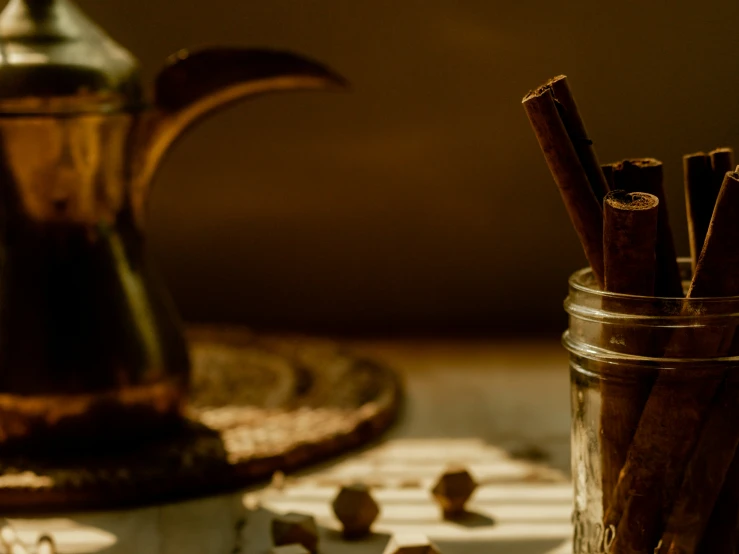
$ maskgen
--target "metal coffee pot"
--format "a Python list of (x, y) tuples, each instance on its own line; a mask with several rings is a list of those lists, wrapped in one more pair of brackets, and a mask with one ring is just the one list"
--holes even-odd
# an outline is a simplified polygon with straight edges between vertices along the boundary
[(152, 178), (169, 148), (194, 122), (237, 99), (273, 91), (341, 88), (344, 80), (323, 65), (293, 54), (267, 50), (213, 49), (175, 54), (157, 76), (151, 101), (143, 92), (136, 59), (82, 14), (71, 0), (11, 0), (0, 16), (0, 450), (75, 442), (124, 442), (158, 434), (181, 421), (190, 368), (187, 347), (177, 313), (145, 254), (145, 211)]

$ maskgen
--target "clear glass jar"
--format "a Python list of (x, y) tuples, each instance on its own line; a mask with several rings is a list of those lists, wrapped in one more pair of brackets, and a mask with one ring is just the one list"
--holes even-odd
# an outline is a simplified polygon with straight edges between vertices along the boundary
[[(684, 299), (650, 298), (604, 293), (598, 289), (589, 268), (572, 275), (565, 307), (569, 315), (569, 327), (562, 340), (570, 355), (572, 407), (572, 470), (575, 492), (573, 553), (719, 554), (739, 552), (739, 339), (739, 298)], [(690, 276), (690, 262), (680, 261), (684, 277)]]

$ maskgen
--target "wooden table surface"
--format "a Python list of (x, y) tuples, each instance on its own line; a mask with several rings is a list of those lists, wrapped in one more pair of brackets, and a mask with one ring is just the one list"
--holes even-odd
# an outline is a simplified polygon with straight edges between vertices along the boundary
[[(265, 554), (270, 547), (269, 522), (273, 514), (296, 511), (314, 514), (321, 528), (320, 550), (324, 554), (381, 554), (391, 534), (423, 534), (431, 538), (443, 553), (568, 554), (572, 495), (569, 480), (569, 394), (567, 357), (557, 341), (492, 342), (488, 341), (353, 341), (352, 348), (385, 360), (400, 370), (405, 377), (408, 401), (399, 424), (378, 444), (264, 486), (233, 494), (174, 504), (118, 512), (67, 514), (41, 519), (13, 519), (9, 525), (30, 554), (41, 532), (53, 535), (60, 553), (157, 554)], [(341, 540), (329, 505), (339, 486), (358, 480), (369, 483), (382, 509), (372, 538), (350, 544)], [(437, 476), (451, 463), (464, 463), (481, 485), (468, 507), (474, 515), (459, 523), (443, 521), (428, 492)]]

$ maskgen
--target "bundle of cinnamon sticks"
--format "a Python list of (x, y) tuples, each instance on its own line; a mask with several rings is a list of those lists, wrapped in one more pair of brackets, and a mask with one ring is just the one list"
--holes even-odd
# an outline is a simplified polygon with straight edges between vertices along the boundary
[[(733, 151), (728, 148), (687, 155), (683, 160), (693, 274), (686, 293), (683, 285), (672, 234), (661, 161), (647, 157), (600, 165), (565, 76), (552, 79), (524, 97), (523, 104), (599, 287), (604, 291), (646, 297), (683, 298), (684, 312), (692, 309), (694, 298), (739, 296), (739, 168), (734, 172)], [(653, 371), (644, 371), (636, 378), (601, 382), (601, 462), (604, 528), (614, 530), (610, 554), (646, 554), (731, 553), (739, 550), (739, 379), (724, 366), (696, 367), (688, 379), (675, 377), (674, 371), (661, 370), (657, 364)], [(600, 342), (607, 349), (615, 333), (630, 346), (631, 354), (653, 358), (723, 358), (739, 354), (739, 334), (725, 328), (702, 330), (700, 336), (682, 328), (660, 336), (645, 334), (643, 329), (605, 328)], [(618, 300), (604, 298), (604, 304)]]

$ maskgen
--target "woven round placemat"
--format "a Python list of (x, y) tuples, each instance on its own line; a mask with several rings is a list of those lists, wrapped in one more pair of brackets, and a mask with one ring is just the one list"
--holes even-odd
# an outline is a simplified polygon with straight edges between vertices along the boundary
[(291, 471), (358, 446), (377, 437), (392, 424), (398, 412), (402, 395), (398, 376), (390, 368), (371, 359), (354, 355), (332, 342), (306, 338), (264, 338), (241, 328), (204, 327), (189, 329), (193, 368), (192, 390), (187, 420), (181, 431), (162, 440), (114, 454), (103, 452), (53, 459), (40, 459), (20, 456), (0, 459), (0, 514), (116, 508), (174, 500), (237, 489), (271, 476), (276, 470)]

